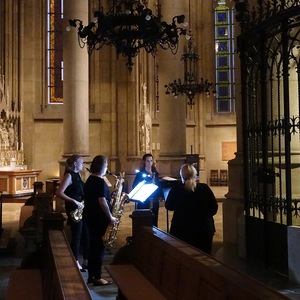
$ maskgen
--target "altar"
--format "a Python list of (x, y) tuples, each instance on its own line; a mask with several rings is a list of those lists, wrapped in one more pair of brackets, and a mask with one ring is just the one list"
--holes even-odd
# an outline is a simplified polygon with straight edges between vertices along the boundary
[(34, 189), (34, 182), (38, 181), (38, 176), (43, 171), (39, 170), (25, 170), (20, 168), (10, 169), (4, 167), (0, 167), (0, 191), (1, 195), (0, 200), (0, 235), (2, 230), (2, 203), (22, 203), (26, 201), (29, 197), (33, 195)]
[(5, 196), (6, 195), (21, 195), (26, 194), (33, 193), (34, 189), (33, 184), (34, 182), (38, 181), (38, 177), (42, 170), (0, 170), (0, 193)]

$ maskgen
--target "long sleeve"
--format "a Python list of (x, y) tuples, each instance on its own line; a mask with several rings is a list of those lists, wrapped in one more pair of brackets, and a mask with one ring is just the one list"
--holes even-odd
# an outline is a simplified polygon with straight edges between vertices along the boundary
[(176, 186), (172, 187), (170, 191), (166, 200), (165, 201), (165, 208), (168, 210), (172, 211), (176, 210), (176, 209), (178, 205), (178, 199), (179, 187), (178, 185), (174, 185)]
[(208, 215), (209, 213), (212, 217), (213, 216), (217, 213), (218, 209), (218, 204), (216, 199), (215, 196), (210, 188), (207, 184), (202, 184), (204, 188), (206, 195), (208, 203)]

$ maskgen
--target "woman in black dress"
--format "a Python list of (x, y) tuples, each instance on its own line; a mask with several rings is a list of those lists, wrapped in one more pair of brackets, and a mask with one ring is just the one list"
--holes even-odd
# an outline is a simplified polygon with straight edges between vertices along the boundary
[[(83, 222), (82, 220), (75, 222), (71, 216), (71, 212), (77, 209), (83, 210), (84, 204), (83, 205), (84, 198), (84, 183), (82, 180), (79, 172), (83, 169), (83, 159), (78, 155), (73, 155), (67, 159), (66, 164), (65, 172), (60, 184), (56, 192), (56, 196), (60, 198), (65, 201), (65, 209), (67, 216), (67, 222), (71, 227), (71, 244), (70, 246), (78, 266), (81, 271), (86, 271), (82, 267), (78, 261), (79, 252), (80, 248), (80, 244), (82, 236)], [(89, 245), (83, 245), (86, 247)]]
[(213, 216), (217, 213), (218, 205), (215, 197), (208, 185), (196, 182), (197, 170), (191, 165), (185, 164), (180, 168), (181, 183), (179, 183), (171, 189), (165, 203), (166, 210), (174, 211), (170, 230), (170, 234), (187, 243), (211, 255), (213, 237), (215, 229)]
[(105, 233), (108, 225), (116, 222), (116, 218), (113, 217), (110, 210), (110, 192), (108, 187), (103, 178), (107, 171), (108, 162), (106, 156), (98, 155), (93, 160), (90, 167), (91, 174), (86, 181), (84, 188), (85, 196), (85, 202), (84, 217), (87, 223), (90, 243), (89, 245), (88, 266), (88, 279), (87, 284), (92, 283), (96, 286), (100, 286), (113, 283), (101, 277), (102, 273), (102, 265), (105, 248), (102, 237)]

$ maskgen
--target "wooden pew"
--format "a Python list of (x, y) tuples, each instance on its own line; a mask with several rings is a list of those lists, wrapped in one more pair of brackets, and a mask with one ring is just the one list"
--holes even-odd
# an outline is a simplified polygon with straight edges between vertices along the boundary
[[(149, 226), (143, 226), (140, 216), (135, 225), (134, 216), (135, 211), (132, 216), (133, 220), (133, 254), (125, 264), (113, 264), (106, 267), (108, 271), (116, 283), (119, 289), (118, 299), (136, 300), (141, 299), (151, 299), (206, 300), (277, 300), (288, 299), (287, 297), (271, 289), (252, 278), (229, 267), (212, 257), (186, 244), (155, 227)], [(156, 293), (156, 297), (152, 296)]]
[(78, 268), (64, 232), (61, 226), (56, 225), (54, 217), (50, 217), (46, 225), (44, 223), (43, 245), (22, 262), (21, 267), (15, 270), (10, 274), (7, 293), (7, 300), (31, 299), (44, 300), (48, 300), (79, 299), (83, 300), (92, 298), (88, 288)]

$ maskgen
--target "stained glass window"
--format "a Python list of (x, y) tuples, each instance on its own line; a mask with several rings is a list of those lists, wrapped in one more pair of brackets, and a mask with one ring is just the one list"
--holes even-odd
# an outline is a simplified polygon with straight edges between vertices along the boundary
[(233, 16), (234, 12), (233, 9), (226, 6), (226, 1), (218, 1), (215, 11), (215, 46), (216, 68), (216, 111), (221, 113), (235, 112), (234, 74), (234, 33)]
[(63, 30), (62, 32), (63, 24), (63, 0), (47, 0), (47, 96), (49, 104), (63, 104)]

